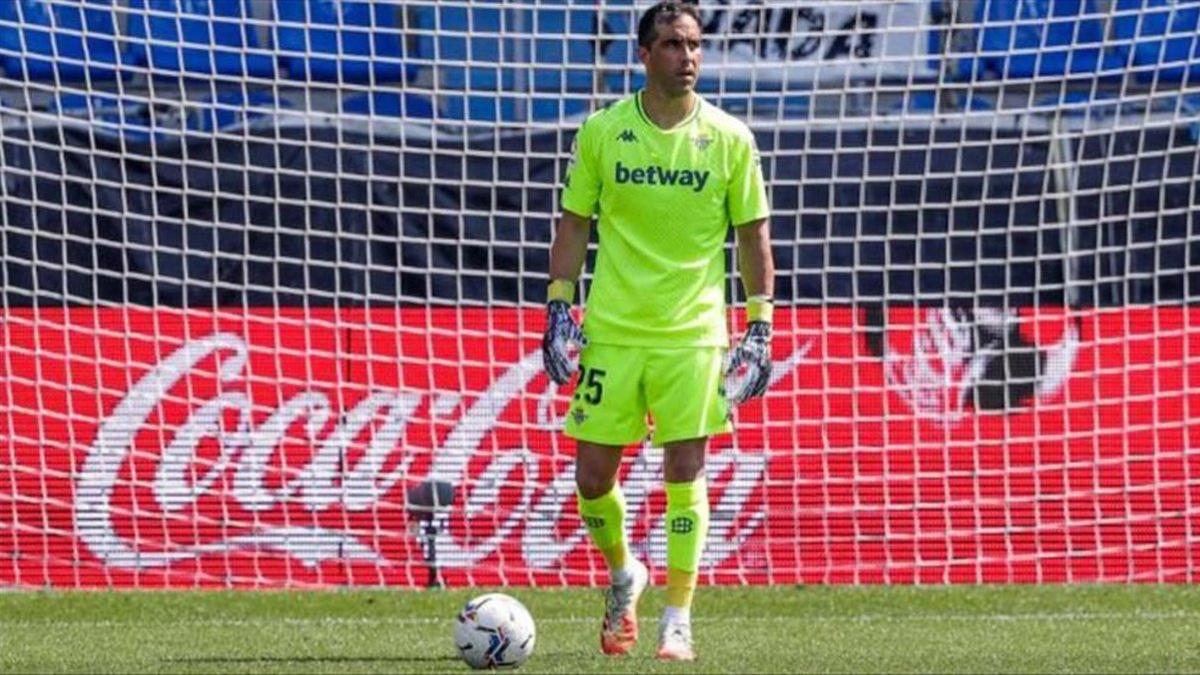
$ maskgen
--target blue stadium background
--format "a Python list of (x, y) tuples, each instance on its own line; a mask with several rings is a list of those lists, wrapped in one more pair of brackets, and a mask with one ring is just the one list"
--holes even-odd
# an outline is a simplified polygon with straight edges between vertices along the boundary
[[(578, 116), (641, 84), (630, 62), (631, 2), (541, 4), (513, 8), (496, 2), (375, 4), (344, 0), (13, 0), (0, 3), (2, 216), (0, 284), (6, 306), (112, 303), (168, 306), (540, 303), (557, 190)], [(711, 100), (753, 120), (770, 182), (779, 299), (790, 303), (1116, 304), (1189, 301), (1200, 296), (1200, 87), (1200, 0), (931, 0), (928, 40), (936, 61), (928, 78), (857, 84), (854, 92), (707, 78), (700, 87)], [(750, 26), (762, 8), (706, 1), (706, 15), (738, 11)], [(1069, 190), (1053, 186), (1065, 164)], [(395, 27), (371, 34), (354, 26)], [(813, 121), (847, 119), (838, 127)]]

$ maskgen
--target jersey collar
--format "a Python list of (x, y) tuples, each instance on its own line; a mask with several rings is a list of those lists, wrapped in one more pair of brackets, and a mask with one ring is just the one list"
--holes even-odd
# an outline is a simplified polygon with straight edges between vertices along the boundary
[(684, 128), (698, 117), (703, 101), (699, 95), (695, 95), (695, 103), (691, 112), (684, 119), (674, 126), (668, 129), (661, 128), (651, 120), (645, 111), (642, 102), (644, 89), (638, 91), (633, 98), (638, 115), (645, 124), (652, 129), (661, 133), (671, 133)]

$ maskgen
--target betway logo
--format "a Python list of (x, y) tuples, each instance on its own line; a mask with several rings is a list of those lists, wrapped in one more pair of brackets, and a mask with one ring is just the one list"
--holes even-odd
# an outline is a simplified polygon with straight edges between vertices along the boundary
[(684, 169), (666, 169), (660, 166), (650, 166), (634, 168), (628, 168), (618, 161), (615, 168), (615, 181), (619, 184), (631, 183), (637, 185), (656, 185), (690, 187), (693, 192), (702, 192), (710, 176), (711, 172), (707, 170), (703, 171)]

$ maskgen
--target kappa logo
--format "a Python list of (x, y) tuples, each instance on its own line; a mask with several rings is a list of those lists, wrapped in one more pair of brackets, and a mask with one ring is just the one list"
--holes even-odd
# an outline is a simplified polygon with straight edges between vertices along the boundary
[(617, 136), (618, 140), (628, 143), (636, 142), (636, 137), (634, 133), (629, 129), (627, 129)]

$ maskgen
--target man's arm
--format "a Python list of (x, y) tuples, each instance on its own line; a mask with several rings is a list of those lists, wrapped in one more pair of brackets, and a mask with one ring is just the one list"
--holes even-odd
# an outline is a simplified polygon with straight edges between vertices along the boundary
[(591, 227), (590, 218), (584, 218), (577, 214), (564, 210), (551, 246), (549, 260), (549, 275), (552, 282), (560, 280), (569, 282), (573, 285), (577, 281), (587, 254), (587, 247)]
[(729, 393), (730, 400), (736, 404), (764, 394), (769, 385), (771, 370), (771, 339), (773, 315), (774, 265), (767, 218), (746, 223), (736, 229), (738, 256), (742, 282), (747, 296), (746, 314), (747, 330), (732, 353), (726, 377), (733, 378)]
[(738, 256), (741, 279), (747, 298), (761, 298), (768, 303), (773, 297), (775, 271), (770, 241), (768, 219), (762, 219), (739, 226), (735, 229), (738, 249)]
[(543, 339), (543, 366), (553, 381), (560, 385), (567, 383), (577, 368), (571, 345), (582, 346), (587, 342), (571, 313), (571, 305), (574, 301), (576, 283), (586, 257), (590, 228), (590, 220), (570, 211), (564, 210), (551, 246), (549, 265), (550, 282), (547, 293), (547, 327)]

